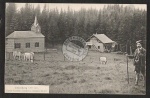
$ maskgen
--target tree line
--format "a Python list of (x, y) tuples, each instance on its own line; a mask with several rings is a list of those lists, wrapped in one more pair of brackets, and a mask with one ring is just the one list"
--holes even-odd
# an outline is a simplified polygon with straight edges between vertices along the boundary
[[(105, 8), (99, 10), (91, 8), (88, 9), (82, 8), (80, 10), (76, 11), (68, 7), (67, 11), (66, 11), (62, 9), (60, 11), (56, 8), (52, 9), (48, 9), (48, 7), (45, 3), (43, 10), (41, 12), (41, 9), (39, 5), (36, 7), (30, 4), (26, 3), (25, 6), (18, 10), (17, 9), (16, 5), (13, 3), (9, 3), (7, 7), (6, 8), (6, 19), (5, 28), (6, 26), (5, 32), (6, 36), (13, 32), (14, 31), (26, 31), (31, 29), (31, 25), (33, 24), (35, 16), (36, 14), (39, 23), (41, 27), (41, 33), (46, 36), (45, 37), (46, 47), (50, 44), (54, 45), (58, 44), (62, 44), (65, 40), (67, 38), (74, 35), (79, 36), (86, 40), (87, 39), (93, 34), (97, 33), (98, 34), (105, 34), (110, 38), (115, 41), (122, 46), (125, 46), (128, 41), (134, 50), (136, 48), (134, 43), (138, 40), (141, 40), (146, 41), (146, 32), (147, 10), (135, 9), (134, 6), (129, 6), (123, 7), (123, 5), (108, 5), (103, 7)], [(143, 44), (145, 48), (145, 43), (143, 43)]]

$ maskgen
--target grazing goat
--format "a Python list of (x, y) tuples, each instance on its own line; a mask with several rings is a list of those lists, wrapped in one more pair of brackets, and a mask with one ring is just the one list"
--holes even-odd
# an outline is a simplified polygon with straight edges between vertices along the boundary
[(20, 61), (21, 57), (21, 52), (17, 51), (13, 51), (13, 56), (15, 60), (17, 56)]
[(34, 58), (34, 53), (32, 52), (28, 53), (24, 53), (24, 59), (25, 61), (29, 60), (29, 61), (33, 62)]
[(99, 59), (101, 63), (102, 64), (106, 64), (107, 62), (107, 58), (105, 57), (100, 57), (100, 59)]

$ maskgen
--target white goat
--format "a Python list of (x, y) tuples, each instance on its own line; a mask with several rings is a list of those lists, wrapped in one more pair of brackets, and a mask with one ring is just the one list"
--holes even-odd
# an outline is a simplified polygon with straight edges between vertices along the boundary
[(21, 57), (21, 52), (19, 51), (13, 51), (13, 56), (15, 60), (17, 56), (20, 61)]
[(101, 63), (102, 64), (106, 64), (107, 62), (107, 58), (105, 57), (100, 57), (99, 59)]
[(27, 61), (28, 60), (32, 62), (34, 61), (34, 53), (32, 52), (28, 53), (24, 53), (24, 60)]

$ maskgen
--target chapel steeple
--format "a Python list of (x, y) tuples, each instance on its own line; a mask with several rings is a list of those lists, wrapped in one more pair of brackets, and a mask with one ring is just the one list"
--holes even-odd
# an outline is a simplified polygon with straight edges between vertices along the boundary
[(41, 28), (39, 24), (36, 16), (35, 15), (35, 19), (34, 22), (31, 27), (31, 31), (38, 33), (41, 33)]

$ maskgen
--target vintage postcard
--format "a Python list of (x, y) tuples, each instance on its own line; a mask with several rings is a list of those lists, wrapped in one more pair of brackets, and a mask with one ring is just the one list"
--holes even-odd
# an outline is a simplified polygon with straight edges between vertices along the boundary
[(107, 4), (65, 3), (6, 3), (5, 16), (5, 80), (5, 93), (24, 93), (47, 94), (115, 94), (138, 95), (146, 95), (146, 51), (147, 17), (147, 4)]

